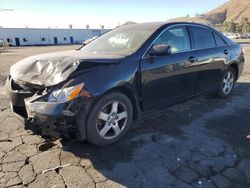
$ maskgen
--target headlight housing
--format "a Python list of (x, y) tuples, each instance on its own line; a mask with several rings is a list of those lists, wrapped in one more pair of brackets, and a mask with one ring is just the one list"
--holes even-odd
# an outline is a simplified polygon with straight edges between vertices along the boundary
[(78, 85), (65, 88), (55, 90), (50, 93), (47, 100), (49, 101), (47, 102), (64, 102), (72, 100), (78, 97), (79, 95), (79, 94), (83, 88), (84, 84), (83, 83)]

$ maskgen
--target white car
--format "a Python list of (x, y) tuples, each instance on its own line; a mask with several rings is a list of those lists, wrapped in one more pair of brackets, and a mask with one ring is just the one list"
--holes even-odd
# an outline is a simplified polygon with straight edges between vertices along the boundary
[(241, 36), (237, 33), (229, 33), (225, 34), (228, 38), (233, 39), (239, 39), (240, 37)]
[(115, 36), (110, 38), (109, 41), (109, 42), (113, 47), (120, 46), (126, 46), (129, 40), (129, 39), (126, 35), (122, 34), (119, 34)]

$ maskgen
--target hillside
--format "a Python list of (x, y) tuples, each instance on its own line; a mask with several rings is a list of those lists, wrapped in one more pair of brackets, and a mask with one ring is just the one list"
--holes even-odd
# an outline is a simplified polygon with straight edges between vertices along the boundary
[(197, 17), (183, 17), (170, 20), (173, 21), (192, 21), (206, 23), (217, 24), (221, 24), (226, 21), (227, 22), (234, 22), (238, 23), (243, 19), (241, 18), (247, 17), (249, 21), (250, 19), (250, 0), (229, 0), (229, 1), (215, 9), (205, 14), (201, 15)]

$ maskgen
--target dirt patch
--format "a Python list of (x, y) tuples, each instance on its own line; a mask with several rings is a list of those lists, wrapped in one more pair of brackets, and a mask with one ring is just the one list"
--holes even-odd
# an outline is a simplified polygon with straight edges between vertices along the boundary
[(7, 77), (0, 74), (0, 85), (4, 85), (6, 81)]

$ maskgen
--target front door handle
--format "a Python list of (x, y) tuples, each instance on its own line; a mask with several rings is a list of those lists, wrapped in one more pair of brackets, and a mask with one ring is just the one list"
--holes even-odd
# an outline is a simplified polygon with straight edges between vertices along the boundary
[(198, 62), (198, 58), (192, 56), (187, 60), (191, 63), (194, 63)]

